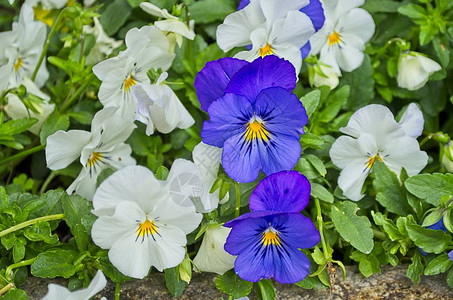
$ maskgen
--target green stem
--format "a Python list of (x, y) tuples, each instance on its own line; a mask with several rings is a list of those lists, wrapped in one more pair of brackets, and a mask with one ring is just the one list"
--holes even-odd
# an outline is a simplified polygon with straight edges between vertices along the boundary
[(63, 15), (68, 8), (64, 8), (59, 14), (52, 27), (50, 32), (48, 36), (42, 52), (38, 62), (32, 75), (31, 80), (34, 81), (41, 65), (47, 52), (48, 47), (55, 32), (57, 27), (63, 16)]
[(10, 233), (21, 229), (34, 224), (40, 221), (49, 221), (62, 219), (64, 218), (64, 214), (54, 214), (56, 215), (51, 215), (37, 218), (26, 221), (11, 227), (2, 231), (0, 231), (0, 237), (4, 236)]
[(45, 192), (48, 186), (56, 175), (57, 175), (55, 171), (51, 171), (49, 175), (46, 179), (41, 187), (41, 190), (40, 188), (39, 194), (41, 194)]
[(18, 263), (13, 264), (7, 267), (6, 271), (5, 273), (7, 277), (9, 277), (13, 269), (25, 266), (31, 265), (36, 259), (36, 257), (34, 258), (22, 261)]
[(9, 290), (15, 286), (14, 283), (10, 283), (8, 284), (1, 289), (0, 290), (0, 296), (7, 293)]
[(239, 217), (240, 211), (240, 190), (238, 182), (235, 181), (234, 183), (236, 194), (235, 214), (235, 218)]
[(0, 166), (15, 160), (20, 158), (25, 157), (29, 155), (44, 149), (46, 145), (40, 145), (35, 147), (34, 147), (16, 154), (12, 156), (6, 158), (0, 161)]
[(386, 234), (378, 230), (374, 229), (373, 228), (373, 233), (376, 238), (382, 240), (386, 240)]
[(14, 90), (14, 88), (10, 88), (12, 89), (8, 89), (3, 92), (0, 96), (0, 105), (4, 104), (3, 103), (4, 98), (8, 95), (7, 94)]
[(325, 241), (323, 230), (323, 224), (322, 213), (320, 203), (318, 199), (316, 197), (315, 199), (315, 203), (317, 210), (317, 215), (318, 229), (320, 233), (322, 247), (323, 249), (323, 253), (326, 260), (330, 260), (329, 254), (327, 249), (327, 245)]
[(87, 80), (86, 82), (79, 87), (76, 91), (69, 99), (65, 101), (60, 111), (61, 112), (65, 111), (79, 96), (83, 93), (91, 82), (91, 80)]
[(433, 138), (434, 134), (431, 133), (422, 140), (419, 145), (421, 147), (428, 141)]
[(121, 284), (117, 283), (115, 285), (115, 300), (119, 300), (120, 298), (120, 285)]

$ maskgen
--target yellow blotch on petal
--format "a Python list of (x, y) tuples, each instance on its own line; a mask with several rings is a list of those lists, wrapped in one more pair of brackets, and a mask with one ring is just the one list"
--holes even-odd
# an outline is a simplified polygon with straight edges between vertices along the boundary
[(124, 84), (124, 90), (127, 92), (130, 88), (136, 84), (136, 81), (132, 75), (129, 75), (129, 77), (125, 79)]
[(255, 119), (247, 124), (247, 127), (245, 135), (245, 139), (249, 141), (259, 138), (261, 140), (268, 141), (269, 139), (269, 133), (266, 129), (263, 122), (261, 122)]
[(376, 154), (375, 156), (369, 158), (369, 160), (366, 165), (367, 170), (368, 169), (371, 169), (376, 159), (381, 162), (382, 162), (382, 158), (378, 155), (380, 154)]
[(274, 229), (270, 227), (265, 231), (263, 233), (262, 240), (261, 240), (263, 245), (266, 246), (272, 245), (279, 246), (280, 246), (281, 242), (280, 241), (280, 237), (278, 236), (278, 232), (274, 230)]
[(88, 161), (88, 165), (90, 168), (94, 166), (96, 162), (100, 161), (102, 158), (103, 157), (101, 153), (97, 152), (93, 152), (89, 158)]
[(335, 31), (330, 35), (328, 37), (328, 42), (329, 46), (333, 46), (332, 45), (340, 43), (341, 39), (339, 34), (337, 34), (339, 33)]
[(23, 60), (20, 58), (18, 58), (14, 64), (14, 68), (16, 72), (17, 72), (19, 68), (23, 65)]
[(265, 57), (265, 56), (273, 54), (273, 50), (271, 46), (267, 42), (266, 45), (261, 48), (260, 47), (259, 54), (261, 57)]
[(153, 221), (149, 221), (147, 218), (144, 222), (140, 223), (139, 223), (137, 231), (137, 239), (140, 237), (144, 238), (146, 236), (151, 235), (149, 234), (153, 235), (157, 233), (157, 227), (154, 223)]

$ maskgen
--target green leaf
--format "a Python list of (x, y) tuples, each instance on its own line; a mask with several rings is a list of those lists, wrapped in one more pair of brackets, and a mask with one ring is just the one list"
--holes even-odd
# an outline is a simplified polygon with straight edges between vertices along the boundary
[(438, 28), (434, 25), (431, 23), (427, 23), (429, 24), (422, 25), (420, 28), (420, 35), (419, 33), (420, 45), (422, 45), (423, 46), (428, 44), (434, 37), (438, 32)]
[(215, 280), (215, 284), (217, 288), (222, 292), (231, 296), (234, 298), (240, 298), (249, 295), (253, 287), (253, 283), (243, 280), (237, 275), (234, 270), (231, 270), (219, 276)]
[(57, 235), (52, 235), (51, 230), (50, 224), (44, 221), (40, 221), (38, 222), (32, 226), (28, 227), (24, 230), (24, 236), (31, 241), (44, 241), (44, 242), (49, 244), (53, 244), (57, 243), (59, 239)]
[(93, 119), (93, 115), (89, 112), (85, 111), (79, 111), (75, 112), (72, 112), (67, 115), (72, 118), (78, 122), (84, 125), (90, 125)]
[(450, 59), (450, 49), (448, 40), (444, 37), (436, 36), (433, 41), (434, 48), (442, 66), (445, 68), (448, 66)]
[(165, 279), (166, 285), (168, 289), (172, 296), (177, 297), (181, 295), (188, 283), (180, 279), (178, 267), (174, 267), (172, 268), (166, 269), (164, 270), (165, 274)]
[(21, 239), (17, 239), (14, 244), (13, 249), (13, 259), (15, 263), (16, 263), (22, 260), (25, 256), (25, 246)]
[(375, 255), (370, 254), (369, 256), (364, 256), (359, 262), (359, 269), (362, 274), (367, 278), (374, 274), (375, 273), (379, 273), (381, 272), (379, 260), (377, 259)]
[(366, 105), (370, 103), (375, 97), (374, 88), (375, 83), (373, 77), (373, 71), (370, 59), (366, 53), (364, 59), (361, 66), (355, 70), (351, 72), (347, 72), (343, 73), (341, 82), (341, 86), (348, 85), (355, 88), (350, 90), (349, 102), (348, 103), (348, 108), (357, 109)]
[(323, 289), (327, 288), (319, 279), (318, 277), (311, 277), (307, 276), (306, 278), (299, 282), (295, 283), (295, 285), (296, 285), (303, 288), (304, 289), (314, 289), (316, 290)]
[(314, 90), (301, 98), (300, 100), (302, 103), (306, 111), (308, 118), (312, 117), (311, 116), (315, 111), (319, 104), (321, 94), (321, 90)]
[(376, 160), (373, 166), (373, 171), (375, 175), (375, 179), (373, 182), (373, 186), (377, 193), (376, 200), (384, 207), (389, 211), (396, 214), (401, 216), (405, 216), (411, 213), (411, 209), (407, 201), (404, 189), (400, 185), (399, 181), (396, 175), (388, 169), (388, 167), (383, 163)]
[(365, 4), (361, 7), (370, 13), (382, 12), (389, 13), (395, 13), (401, 5), (401, 3), (390, 0), (367, 0)]
[(367, 254), (372, 251), (374, 245), (373, 238), (373, 233), (370, 222), (366, 216), (357, 216), (356, 213), (359, 209), (355, 203), (349, 202), (344, 202), (332, 206), (331, 211), (331, 217), (336, 229), (340, 233), (341, 237), (351, 244), (354, 247), (360, 251)]
[(36, 259), (31, 266), (31, 273), (35, 276), (43, 278), (50, 278), (61, 277), (68, 278), (75, 274), (76, 269), (72, 262), (77, 254), (77, 252), (70, 250), (51, 250), (39, 254)]
[(14, 245), (16, 240), (16, 236), (14, 232), (12, 232), (8, 234), (1, 237), (1, 243), (6, 249), (7, 250), (11, 249)]
[(324, 143), (324, 140), (319, 136), (315, 134), (308, 132), (301, 136), (300, 141), (303, 147), (304, 148), (308, 147), (315, 148), (321, 148), (320, 145), (321, 147)]
[(9, 206), (9, 198), (4, 187), (2, 186), (0, 186), (0, 212), (5, 208)]
[(347, 101), (350, 94), (350, 89), (349, 85), (344, 85), (331, 95), (329, 97), (327, 104), (323, 110), (316, 116), (320, 122), (328, 123), (332, 121), (339, 112), (340, 110)]
[(257, 288), (255, 288), (258, 299), (267, 300), (271, 300), (275, 299), (275, 289), (271, 280), (263, 279), (261, 279), (257, 284)]
[(423, 274), (424, 268), (423, 264), (421, 260), (421, 254), (419, 251), (415, 251), (413, 256), (411, 259), (412, 263), (408, 267), (406, 275), (417, 285), (420, 280), (420, 276)]
[(210, 23), (214, 21), (220, 20), (221, 21), (225, 19), (225, 17), (231, 13), (236, 11), (236, 7), (237, 5), (236, 1), (230, 0), (200, 0), (202, 1), (197, 1), (189, 5), (189, 8), (191, 19), (195, 20), (196, 23)]
[(426, 11), (422, 6), (415, 4), (408, 4), (402, 6), (398, 8), (398, 12), (401, 14), (406, 16), (412, 19), (425, 19), (429, 16), (428, 15)]
[(169, 170), (164, 166), (160, 166), (157, 170), (155, 175), (156, 179), (165, 181), (167, 178), (169, 174)]
[(427, 202), (437, 207), (440, 205), (440, 199), (444, 196), (453, 196), (453, 174), (449, 173), (445, 174), (435, 173), (433, 174), (421, 174), (408, 178), (405, 182), (405, 186), (408, 191), (419, 198), (423, 199)]
[(20, 289), (13, 289), (11, 290), (3, 296), (0, 296), (0, 300), (27, 300), (29, 299), (25, 291)]
[(303, 157), (308, 160), (319, 173), (321, 176), (325, 177), (327, 171), (321, 159), (320, 159), (316, 156), (312, 154), (307, 154), (303, 156)]
[(38, 121), (37, 119), (29, 118), (23, 118), (14, 120), (11, 119), (4, 123), (0, 126), (0, 134), (3, 135), (15, 135), (24, 132), (28, 129)]
[(433, 253), (438, 254), (444, 251), (453, 245), (451, 236), (447, 234), (440, 230), (436, 230), (428, 229), (424, 228), (419, 225), (415, 224), (406, 225), (407, 234), (413, 242), (424, 251), (428, 253)]
[(450, 268), (453, 263), (450, 259), (449, 260), (448, 254), (445, 253), (435, 258), (431, 261), (429, 263), (426, 267), (424, 273), (425, 276), (434, 275), (445, 272)]
[(447, 273), (447, 283), (450, 288), (453, 288), (453, 267), (452, 269), (451, 267)]
[(102, 14), (100, 18), (101, 24), (108, 36), (111, 36), (117, 32), (125, 23), (132, 11), (131, 7), (126, 0), (115, 0), (114, 2), (110, 3)]
[(49, 116), (43, 124), (40, 133), (40, 140), (41, 144), (46, 144), (46, 141), (47, 137), (53, 134), (57, 131), (60, 130), (64, 130), (64, 131), (68, 129), (70, 124), (68, 115), (60, 115), (60, 113), (56, 110), (51, 114)]
[(319, 184), (315, 183), (311, 183), (311, 196), (315, 198), (317, 198), (325, 202), (332, 203), (334, 202), (334, 198), (333, 196), (326, 188)]
[(394, 222), (381, 213), (380, 212), (376, 213), (372, 211), (371, 213), (374, 221), (377, 225), (382, 226), (384, 230), (388, 235), (391, 240), (394, 241), (404, 238), (405, 236), (401, 234), (401, 233), (395, 225)]

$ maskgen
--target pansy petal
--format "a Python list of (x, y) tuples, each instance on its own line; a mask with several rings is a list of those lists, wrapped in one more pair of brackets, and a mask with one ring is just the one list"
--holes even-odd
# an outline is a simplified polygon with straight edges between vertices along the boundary
[(365, 133), (357, 139), (352, 138), (348, 136), (340, 136), (333, 144), (331, 148), (329, 153), (333, 163), (338, 167), (342, 169), (346, 167), (351, 161), (367, 162), (370, 156), (377, 154), (378, 149), (375, 138), (371, 135)]
[(400, 120), (399, 125), (402, 126), (407, 135), (411, 137), (415, 138), (419, 137), (422, 133), (424, 125), (424, 121), (423, 114), (419, 108), (415, 103), (410, 103)]
[(214, 61), (208, 62), (202, 70), (196, 76), (194, 84), (197, 96), (203, 110), (207, 111), (211, 103), (225, 94), (225, 90), (233, 75), (244, 66), (248, 64), (246, 61), (233, 58), (227, 57)]
[(248, 248), (253, 247), (256, 243), (260, 241), (262, 232), (269, 227), (269, 224), (265, 217), (255, 218), (245, 219), (241, 222), (235, 224), (232, 228), (231, 232), (227, 238), (226, 243), (224, 247), (227, 252), (233, 255), (238, 255), (242, 252), (246, 251)]
[(350, 11), (343, 17), (339, 21), (336, 28), (340, 28), (340, 34), (344, 34), (346, 36), (353, 35), (358, 38), (364, 43), (368, 42), (374, 34), (375, 30), (375, 24), (372, 17), (366, 10), (359, 8), (355, 8)]
[(185, 256), (186, 235), (181, 229), (175, 226), (169, 226), (157, 223), (159, 227), (158, 230), (159, 235), (155, 236), (155, 240), (148, 238), (148, 240), (150, 251), (150, 257), (152, 265), (159, 271), (161, 272), (165, 269), (175, 267), (181, 263)]
[(66, 132), (64, 131), (58, 131), (52, 135), (47, 138), (46, 153), (46, 160), (48, 168), (52, 170), (57, 170), (62, 169), (66, 167), (81, 155), (82, 148), (87, 145), (93, 135), (89, 132), (80, 130), (71, 130)]
[(295, 249), (303, 249), (312, 248), (320, 242), (320, 235), (313, 222), (310, 218), (298, 213), (283, 213), (281, 214), (277, 214), (269, 218), (272, 227), (276, 229), (282, 241), (287, 245)]
[(292, 64), (285, 60), (273, 55), (269, 55), (262, 58), (258, 58), (250, 64), (245, 66), (238, 71), (232, 78), (226, 89), (227, 94), (229, 92), (245, 96), (248, 99), (253, 102), (260, 92), (265, 89), (271, 87), (280, 87), (284, 88), (290, 92), (295, 88), (296, 80), (295, 70)]
[(364, 182), (367, 177), (369, 172), (366, 168), (366, 162), (361, 162), (357, 160), (349, 163), (341, 172), (338, 179), (338, 185), (341, 189), (343, 191), (343, 195), (353, 201), (357, 201), (361, 200), (364, 196), (361, 192)]
[(271, 143), (266, 145), (263, 143), (258, 143), (259, 146), (260, 158), (263, 172), (267, 175), (281, 171), (287, 170), (291, 170), (296, 164), (300, 157), (301, 151), (301, 147), (298, 139), (297, 139), (292, 136), (281, 134), (271, 137)]
[(417, 174), (428, 164), (428, 156), (425, 152), (420, 150), (418, 141), (413, 138), (408, 136), (404, 136), (397, 139), (394, 139), (391, 143), (387, 143), (387, 146), (384, 150), (385, 155), (383, 158), (385, 164), (394, 172), (398, 175), (400, 174), (402, 168), (404, 167), (410, 177)]
[(277, 214), (282, 213), (278, 211), (253, 211), (255, 212), (251, 212), (243, 214), (236, 218), (230, 221), (225, 223), (224, 226), (229, 228), (233, 227), (244, 220), (251, 218), (257, 218), (268, 217)]
[(93, 197), (96, 190), (97, 177), (103, 169), (106, 169), (106, 165), (101, 165), (92, 172), (84, 166), (78, 176), (66, 190), (67, 194), (76, 194), (81, 196), (91, 201)]
[(306, 14), (311, 20), (316, 31), (318, 31), (324, 25), (325, 19), (324, 10), (320, 1), (321, 0), (310, 0), (310, 3), (306, 6), (300, 9), (300, 11)]
[(271, 175), (262, 180), (251, 194), (249, 203), (250, 209), (252, 212), (260, 211), (300, 212), (308, 204), (311, 188), (310, 184), (305, 176), (296, 171), (283, 171)]
[(244, 133), (240, 133), (229, 138), (225, 142), (222, 154), (222, 165), (226, 173), (233, 179), (239, 182), (251, 182), (257, 178), (261, 167), (260, 160), (260, 155), (258, 147), (258, 143), (263, 143), (257, 140), (245, 141)]
[[(341, 49), (337, 47), (335, 53), (336, 60), (340, 68), (345, 71), (350, 72), (358, 68), (363, 62), (364, 56), (363, 52), (347, 44), (343, 44)], [(322, 57), (321, 55), (321, 60), (323, 60)]]
[(51, 283), (51, 284), (48, 285), (48, 291), (41, 300), (51, 300), (62, 299), (60, 298), (66, 299), (71, 296), (71, 292), (66, 288), (60, 285)]
[(68, 299), (89, 299), (106, 287), (107, 281), (104, 275), (101, 270), (98, 270), (95, 276), (90, 283), (88, 287), (84, 289), (78, 290), (72, 293), (72, 297), (68, 297)]
[(207, 144), (218, 147), (222, 147), (226, 140), (232, 136), (244, 131), (244, 125), (253, 115), (253, 108), (249, 101), (244, 97), (239, 95), (228, 93), (211, 104), (208, 110), (210, 120), (204, 122), (201, 134), (203, 141)]

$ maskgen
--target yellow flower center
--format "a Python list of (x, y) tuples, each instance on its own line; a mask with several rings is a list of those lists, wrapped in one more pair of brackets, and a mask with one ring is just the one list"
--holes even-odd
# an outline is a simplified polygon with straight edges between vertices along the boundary
[(265, 56), (273, 54), (273, 50), (271, 46), (267, 43), (266, 44), (266, 45), (261, 48), (260, 47), (259, 54), (261, 57), (265, 57)]
[(381, 162), (382, 162), (382, 158), (378, 155), (380, 154), (376, 154), (375, 156), (371, 157), (369, 157), (369, 159), (366, 165), (366, 169), (371, 169), (376, 159)]
[(245, 135), (245, 139), (249, 141), (258, 138), (262, 140), (267, 141), (269, 140), (269, 133), (266, 129), (263, 123), (255, 119), (247, 124), (247, 127)]
[(23, 60), (20, 58), (18, 58), (14, 64), (14, 68), (16, 72), (17, 72), (19, 68), (23, 65)]
[(127, 92), (130, 88), (136, 84), (136, 81), (132, 75), (130, 74), (128, 78), (125, 79), (124, 84), (124, 90)]
[(142, 237), (142, 243), (144, 239), (146, 235), (147, 236), (151, 235), (153, 238), (154, 240), (154, 234), (157, 234), (157, 227), (154, 223), (154, 221), (150, 221), (147, 219), (143, 222), (138, 224), (137, 235), (136, 241), (140, 238), (138, 237)]
[(330, 35), (328, 37), (328, 42), (329, 46), (333, 46), (332, 45), (340, 43), (341, 39), (339, 34), (335, 31)]
[(263, 232), (261, 241), (264, 246), (274, 245), (276, 246), (280, 246), (281, 242), (280, 241), (280, 237), (278, 236), (278, 232), (276, 231), (271, 227), (268, 228), (268, 229)]
[(93, 152), (89, 158), (88, 161), (88, 165), (90, 168), (94, 166), (96, 163), (97, 162), (101, 160), (103, 156), (102, 155), (101, 153), (97, 152)]

